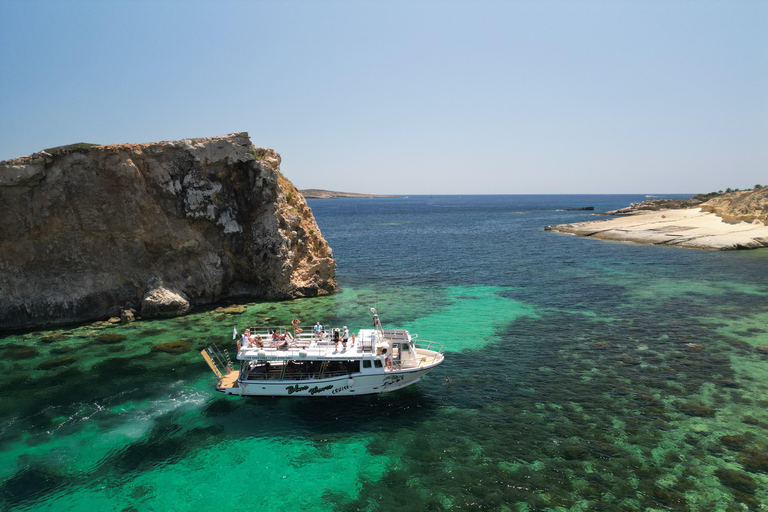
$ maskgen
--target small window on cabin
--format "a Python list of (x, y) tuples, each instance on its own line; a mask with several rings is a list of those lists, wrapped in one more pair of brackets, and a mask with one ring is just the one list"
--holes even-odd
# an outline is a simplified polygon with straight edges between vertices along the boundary
[(379, 360), (375, 360), (374, 362), (374, 366), (377, 368), (382, 368), (383, 366), (381, 361)]
[(409, 344), (403, 344), (402, 346), (402, 350), (405, 351), (411, 350), (410, 349)]
[(364, 360), (363, 363), (363, 368), (371, 368), (371, 361), (369, 360)]

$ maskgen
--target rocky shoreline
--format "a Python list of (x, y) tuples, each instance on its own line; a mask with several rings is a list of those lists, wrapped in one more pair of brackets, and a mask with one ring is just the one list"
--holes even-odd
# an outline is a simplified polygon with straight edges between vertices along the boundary
[(768, 186), (748, 191), (734, 192), (718, 196), (703, 202), (694, 198), (683, 200), (654, 200), (634, 204), (627, 208), (604, 213), (598, 215), (617, 215), (621, 217), (613, 219), (549, 226), (545, 229), (599, 239), (702, 249), (727, 250), (768, 248)]
[(283, 299), (327, 294), (335, 291), (335, 260), (303, 196), (280, 172), (280, 155), (270, 149), (255, 147), (246, 132), (217, 137), (143, 144), (67, 146), (0, 163), (0, 226), (0, 329), (17, 329), (115, 318), (150, 317), (182, 314), (192, 306), (216, 303), (233, 298)]
[(621, 209), (600, 213), (597, 215), (634, 215), (651, 211), (658, 211), (672, 209), (686, 209), (696, 207), (702, 204), (702, 200), (693, 197), (686, 199), (653, 199), (637, 203), (632, 203), (627, 207)]

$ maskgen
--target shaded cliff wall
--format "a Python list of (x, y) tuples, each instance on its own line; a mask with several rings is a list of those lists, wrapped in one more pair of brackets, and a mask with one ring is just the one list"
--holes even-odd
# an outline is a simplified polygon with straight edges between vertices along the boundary
[(104, 318), (123, 308), (139, 309), (144, 295), (159, 285), (186, 297), (191, 304), (206, 304), (230, 297), (289, 298), (331, 293), (335, 288), (335, 261), (302, 195), (279, 173), (280, 156), (272, 150), (253, 146), (246, 132), (219, 137), (146, 144), (133, 144), (58, 149), (0, 163), (0, 330)]

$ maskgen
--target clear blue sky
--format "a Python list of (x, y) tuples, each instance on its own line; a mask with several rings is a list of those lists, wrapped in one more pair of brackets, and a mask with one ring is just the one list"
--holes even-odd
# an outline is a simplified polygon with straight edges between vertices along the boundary
[(172, 140), (248, 131), (254, 144), (274, 148), (283, 156), (282, 172), (299, 187), (386, 194), (555, 193), (685, 193), (768, 184), (768, 2), (760, 0), (674, 1), (376, 1), (68, 1), (0, 0), (0, 160), (29, 154), (44, 148), (83, 141), (104, 144)]

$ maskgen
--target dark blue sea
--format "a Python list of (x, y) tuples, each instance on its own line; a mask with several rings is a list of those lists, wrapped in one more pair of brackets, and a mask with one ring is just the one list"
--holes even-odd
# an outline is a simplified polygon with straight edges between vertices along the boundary
[[(241, 314), (225, 305), (200, 309), (185, 317), (113, 326), (101, 323), (2, 336), (0, 348), (0, 510), (49, 511), (185, 511), (251, 509), (263, 511), (647, 511), (653, 510), (710, 511), (768, 510), (768, 250), (722, 252), (593, 240), (543, 230), (546, 225), (601, 219), (592, 215), (647, 199), (645, 195), (493, 195), (314, 200), (308, 201), (338, 263), (339, 292), (330, 296), (281, 302), (249, 302)], [(232, 326), (288, 324), (297, 315), (305, 324), (348, 325), (351, 331), (370, 326), (369, 307), (377, 307), (385, 327), (404, 328), (446, 346), (446, 363), (419, 383), (401, 391), (366, 397), (243, 399), (221, 396), (214, 391), (215, 378), (198, 352), (207, 345), (231, 346)], [(157, 350), (158, 343), (184, 341), (173, 354)], [(566, 210), (594, 205), (595, 212)]]

